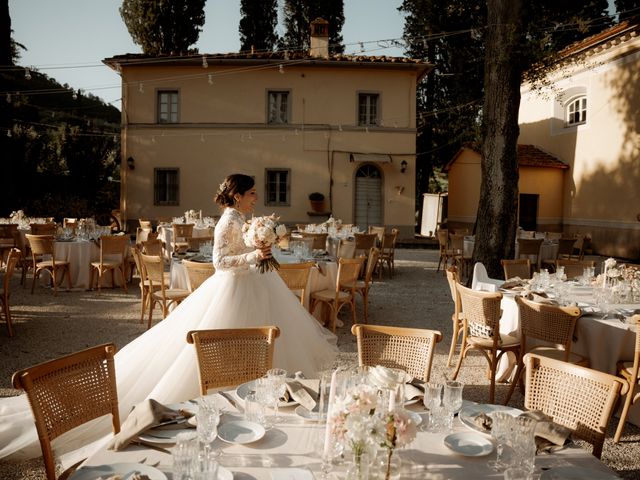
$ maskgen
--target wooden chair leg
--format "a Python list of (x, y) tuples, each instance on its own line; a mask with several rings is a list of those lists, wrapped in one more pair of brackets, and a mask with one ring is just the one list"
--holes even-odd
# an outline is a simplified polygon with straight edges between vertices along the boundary
[(621, 413), (614, 437), (614, 442), (618, 443), (620, 439), (623, 432), (627, 417), (629, 409), (633, 402), (633, 398), (635, 394), (635, 387), (636, 383), (635, 381), (631, 383), (630, 388), (625, 397), (623, 408)]

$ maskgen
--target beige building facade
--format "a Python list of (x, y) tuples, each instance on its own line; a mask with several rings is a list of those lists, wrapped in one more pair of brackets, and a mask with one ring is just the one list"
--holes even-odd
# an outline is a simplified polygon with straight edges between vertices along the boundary
[(595, 253), (631, 259), (640, 259), (640, 74), (640, 25), (623, 23), (569, 47), (563, 53), (563, 60), (548, 77), (550, 87), (541, 90), (523, 85), (519, 122), (520, 126), (520, 143), (532, 143), (559, 157), (570, 166), (569, 174), (565, 176), (562, 188), (562, 229), (568, 233), (578, 232), (591, 235)]
[[(287, 224), (319, 222), (332, 217), (363, 227), (382, 224), (398, 227), (404, 235), (413, 235), (415, 222), (416, 85), (431, 67), (426, 63), (402, 58), (376, 57), (327, 56), (326, 48), (316, 48), (314, 56), (287, 53), (204, 55), (185, 57), (151, 57), (130, 54), (104, 59), (105, 63), (120, 72), (122, 79), (122, 169), (121, 210), (129, 225), (138, 219), (182, 216), (187, 209), (202, 210), (204, 216), (220, 214), (212, 199), (219, 184), (227, 174), (238, 172), (252, 175), (256, 180), (259, 198), (256, 214), (277, 213)], [(313, 191), (325, 194), (325, 208), (323, 213), (312, 213), (308, 197)]]

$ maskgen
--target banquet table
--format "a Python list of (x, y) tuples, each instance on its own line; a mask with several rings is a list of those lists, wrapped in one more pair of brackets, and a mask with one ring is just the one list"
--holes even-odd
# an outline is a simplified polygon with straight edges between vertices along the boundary
[[(558, 255), (559, 245), (558, 241), (552, 240), (544, 240), (540, 248), (540, 253), (537, 260), (537, 270), (539, 270), (543, 261), (549, 260), (554, 261)], [(472, 257), (475, 244), (475, 236), (464, 236), (464, 243), (463, 258), (469, 259)], [(519, 258), (518, 253), (518, 245), (516, 242), (515, 249), (515, 258)], [(535, 256), (525, 256), (533, 261)]]
[[(173, 229), (171, 225), (158, 225), (157, 230), (158, 234), (158, 238), (164, 242), (165, 255), (169, 260), (173, 254), (173, 249), (172, 245), (173, 237)], [(193, 237), (205, 237), (213, 235), (213, 227), (204, 227), (194, 226), (193, 231)]]
[[(296, 479), (343, 478), (347, 467), (346, 462), (333, 466), (328, 476), (323, 476), (320, 454), (323, 450), (325, 427), (324, 423), (311, 422), (296, 414), (294, 406), (280, 408), (280, 421), (256, 441), (244, 445), (228, 443), (216, 438), (212, 446), (220, 451), (219, 464), (232, 473), (234, 479)], [(444, 445), (444, 439), (447, 433), (432, 433), (419, 431), (412, 444), (393, 452), (401, 459), (399, 475), (391, 478), (412, 479), (438, 478), (447, 479), (489, 478), (502, 479), (504, 474), (492, 470), (487, 462), (496, 458), (495, 449), (486, 456), (464, 456), (453, 452)], [(116, 452), (101, 448), (87, 458), (82, 467), (88, 469), (102, 465), (121, 463), (141, 463), (154, 466), (171, 478), (172, 465), (171, 444), (161, 445), (167, 452), (141, 445), (131, 445), (122, 451)], [(581, 468), (611, 476), (606, 478), (617, 478), (614, 472), (584, 449), (572, 446), (547, 455), (538, 455), (535, 462), (537, 471), (558, 468)], [(242, 414), (220, 394), (211, 394), (214, 400), (223, 413), (219, 428), (231, 420), (242, 419)], [(456, 418), (453, 425), (453, 432), (469, 433), (474, 432)], [(414, 405), (407, 408), (423, 414), (422, 407)], [(234, 390), (226, 392), (242, 405)], [(385, 452), (379, 452), (378, 459), (382, 458)], [(380, 475), (371, 478), (384, 478)]]
[[(589, 368), (615, 375), (617, 361), (632, 361), (634, 356), (636, 325), (630, 324), (617, 318), (603, 318), (604, 314), (594, 307), (593, 287), (579, 285), (574, 282), (568, 282), (570, 286), (567, 296), (568, 300), (575, 303), (581, 307), (582, 315), (577, 319), (572, 348), (572, 352), (589, 359)], [(500, 331), (520, 338), (520, 325), (519, 312), (515, 299), (515, 293), (502, 291), (503, 297), (501, 302), (502, 314), (500, 322)], [(515, 358), (505, 356), (498, 369), (497, 379), (504, 381), (512, 372)], [(640, 404), (636, 404), (630, 410), (628, 421), (640, 426)], [(640, 308), (640, 304), (611, 304), (611, 308), (630, 312)]]

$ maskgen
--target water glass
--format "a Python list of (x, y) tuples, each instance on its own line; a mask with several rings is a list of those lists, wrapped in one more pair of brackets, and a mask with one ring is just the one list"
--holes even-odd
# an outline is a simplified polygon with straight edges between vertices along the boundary
[(463, 389), (464, 385), (460, 382), (456, 381), (447, 381), (444, 386), (443, 401), (444, 406), (449, 410), (451, 410), (454, 414), (458, 413), (462, 406), (463, 401), (462, 397)]
[(496, 471), (501, 471), (510, 466), (515, 461), (514, 456), (515, 453), (509, 444), (509, 440), (511, 436), (511, 432), (515, 425), (515, 417), (507, 412), (502, 412), (498, 411), (491, 414), (492, 421), (491, 430), (491, 436), (495, 439), (497, 456), (495, 461), (489, 461), (489, 466)]
[(286, 383), (287, 371), (279, 368), (273, 368), (267, 371), (267, 378), (274, 393), (272, 396), (274, 412), (274, 423), (279, 422), (278, 407), (279, 403), (286, 393)]
[(252, 422), (260, 424), (264, 427), (266, 425), (265, 416), (265, 408), (263, 403), (259, 401), (259, 396), (255, 393), (249, 393), (244, 400), (245, 416), (246, 420)]
[(270, 380), (266, 377), (262, 377), (254, 380), (254, 394), (257, 402), (261, 404), (264, 414), (264, 421), (263, 425), (265, 429), (269, 429), (273, 427), (273, 421), (272, 417), (266, 414), (266, 409), (272, 407), (274, 403), (278, 401), (277, 397), (271, 386)]
[(441, 400), (443, 388), (443, 385), (439, 383), (429, 382), (424, 385), (425, 391), (423, 399), (423, 403), (426, 409), (429, 410), (429, 420), (424, 422), (422, 427), (423, 431), (433, 432), (438, 430), (437, 417), (438, 412), (441, 407)]
[(172, 449), (173, 477), (176, 480), (183, 480), (192, 479), (197, 468), (198, 456), (198, 449), (197, 434), (192, 431), (178, 433), (176, 440), (176, 446)]
[(205, 456), (213, 455), (217, 455), (217, 452), (211, 452), (211, 445), (217, 437), (218, 429), (217, 429), (220, 419), (220, 414), (214, 402), (206, 397), (201, 397), (198, 402), (199, 407), (196, 414), (197, 429), (196, 429), (198, 438), (204, 447), (204, 452)]

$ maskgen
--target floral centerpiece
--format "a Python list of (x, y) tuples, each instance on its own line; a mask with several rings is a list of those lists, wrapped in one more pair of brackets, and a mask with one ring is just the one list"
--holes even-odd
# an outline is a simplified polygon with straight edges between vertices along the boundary
[(10, 222), (13, 224), (17, 224), (21, 227), (23, 228), (28, 226), (29, 224), (29, 220), (26, 216), (23, 210), (19, 210), (15, 211), (12, 211), (9, 217), (10, 217)]
[[(263, 248), (271, 246), (282, 239), (286, 234), (286, 227), (282, 224), (278, 223), (279, 218), (274, 214), (267, 216), (255, 217), (243, 227), (243, 237), (246, 245), (250, 247), (259, 248)], [(279, 268), (279, 262), (273, 257), (261, 260), (258, 264), (259, 273), (265, 273)]]
[[(391, 390), (384, 381), (382, 385), (380, 379), (399, 379), (394, 371), (377, 365), (370, 373), (365, 381), (347, 390), (343, 396), (335, 399), (328, 422), (332, 437), (338, 442), (350, 447), (354, 456), (353, 468), (360, 473), (362, 457), (364, 453), (375, 454), (378, 446), (386, 448), (387, 454), (385, 479), (389, 479), (391, 474), (391, 459), (395, 448), (407, 445), (414, 439), (417, 431), (415, 423), (404, 409), (395, 402), (390, 402), (388, 396)], [(358, 478), (360, 474), (356, 473), (354, 477)]]
[(201, 211), (199, 212), (195, 210), (191, 209), (192, 210), (187, 210), (184, 215), (185, 219), (185, 223), (194, 223), (201, 219)]

